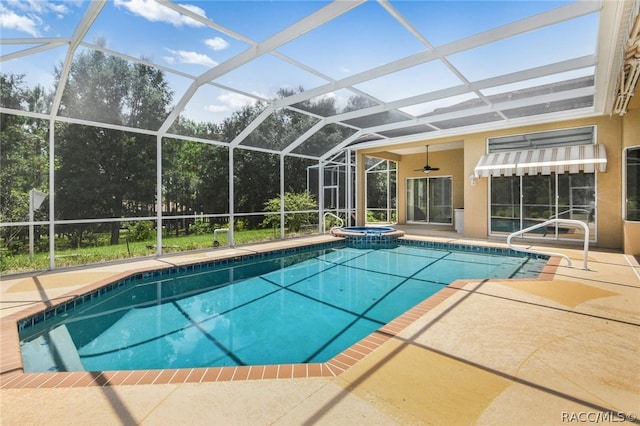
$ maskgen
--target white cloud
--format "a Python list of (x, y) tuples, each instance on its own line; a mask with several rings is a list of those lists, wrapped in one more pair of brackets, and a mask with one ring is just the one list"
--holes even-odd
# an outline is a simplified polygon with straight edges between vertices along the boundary
[(173, 56), (164, 56), (165, 61), (171, 64), (180, 63), (194, 64), (201, 65), (209, 67), (214, 67), (219, 64), (207, 55), (191, 51), (189, 51), (166, 49)]
[[(196, 14), (206, 18), (206, 12), (201, 8), (197, 6), (188, 4), (179, 4), (182, 8), (186, 9)], [(197, 26), (201, 26), (203, 24), (197, 23)]]
[[(188, 26), (197, 27), (204, 26), (200, 22), (159, 4), (152, 0), (115, 0), (116, 7), (123, 7), (131, 12), (144, 18), (152, 22), (161, 22), (168, 23), (174, 26), (179, 27), (184, 25)], [(205, 11), (197, 6), (182, 4), (181, 6), (201, 16), (206, 17)]]
[(345, 96), (344, 94), (340, 94), (333, 92), (323, 95), (323, 99), (333, 99), (337, 108), (342, 111), (348, 104), (349, 100), (349, 96)]
[(216, 113), (229, 111), (230, 109), (228, 106), (224, 105), (207, 105), (203, 108), (207, 111)]
[(216, 51), (222, 50), (226, 49), (229, 45), (227, 41), (220, 37), (216, 37), (214, 38), (205, 40), (205, 44), (213, 50)]
[(54, 14), (58, 19), (62, 19), (69, 11), (67, 4), (72, 2), (60, 3), (55, 3), (36, 0), (5, 0), (0, 6), (0, 27), (14, 30), (26, 33), (35, 37), (41, 36), (43, 31), (45, 32), (49, 30), (50, 26), (44, 24), (47, 19), (46, 15)]
[(0, 27), (20, 31), (36, 37), (40, 35), (38, 28), (42, 23), (42, 20), (36, 15), (31, 14), (27, 15), (19, 15), (13, 11), (3, 7), (0, 3)]
[(67, 4), (74, 3), (71, 1), (67, 1), (63, 3), (56, 3), (48, 1), (36, 0), (5, 0), (4, 3), (11, 9), (27, 13), (43, 14), (51, 12), (61, 15), (65, 14), (69, 11)]
[(219, 102), (218, 104), (209, 104), (204, 107), (206, 111), (213, 112), (224, 112), (237, 110), (247, 105), (253, 105), (257, 102), (255, 99), (236, 93), (230, 92), (226, 92), (216, 97)]
[(319, 98), (323, 100), (328, 99), (334, 99), (334, 100), (338, 99), (338, 95), (334, 92), (331, 92), (320, 96)]
[(43, 8), (47, 6), (44, 2), (33, 0), (8, 0), (3, 2), (12, 9), (17, 10), (24, 12), (41, 13), (43, 12)]
[(63, 18), (66, 13), (68, 12), (68, 8), (63, 4), (61, 4), (47, 3), (48, 6), (50, 10), (58, 15), (58, 18)]
[(232, 92), (227, 92), (218, 96), (217, 99), (233, 108), (233, 109), (237, 109), (242, 107), (248, 104), (252, 105), (256, 103), (256, 100), (252, 98), (236, 93)]

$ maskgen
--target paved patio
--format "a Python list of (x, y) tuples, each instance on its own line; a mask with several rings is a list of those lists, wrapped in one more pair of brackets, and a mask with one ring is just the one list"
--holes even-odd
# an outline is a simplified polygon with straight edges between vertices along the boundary
[[(223, 381), (189, 381), (196, 373), (189, 370), (182, 381), (156, 380), (155, 384), (118, 385), (126, 380), (98, 373), (88, 385), (78, 386), (49, 381), (50, 372), (25, 381), (22, 373), (7, 369), (15, 343), (2, 328), (3, 368), (0, 380), (0, 419), (3, 425), (46, 424), (296, 425), (313, 424), (423, 424), (450, 425), (461, 424), (530, 425), (618, 421), (624, 416), (636, 423), (640, 405), (640, 267), (635, 258), (617, 253), (593, 250), (589, 254), (589, 271), (559, 266), (546, 269), (538, 280), (485, 280), (453, 283), (438, 300), (392, 332), (383, 333), (380, 343), (346, 367), (316, 376), (297, 377), (293, 368), (287, 378), (251, 377), (251, 371)], [(170, 264), (182, 264), (227, 255), (323, 241), (330, 237), (310, 238), (129, 262), (2, 279), (0, 317), (5, 322), (29, 307), (136, 270)], [(459, 240), (452, 235), (439, 237), (411, 236), (415, 239), (498, 245), (502, 244), (484, 241)], [(568, 255), (576, 266), (582, 265), (582, 251), (555, 247), (550, 250)]]

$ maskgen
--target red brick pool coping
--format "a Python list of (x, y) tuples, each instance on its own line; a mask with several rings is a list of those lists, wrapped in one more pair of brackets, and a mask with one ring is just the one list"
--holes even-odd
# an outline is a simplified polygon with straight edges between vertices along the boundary
[[(45, 303), (39, 303), (24, 311), (0, 319), (0, 331), (2, 352), (0, 356), (0, 389), (31, 388), (50, 388), (156, 384), (171, 384), (250, 380), (303, 378), (314, 377), (334, 377), (345, 371), (390, 339), (470, 283), (479, 280), (458, 280), (439, 291), (345, 350), (325, 363), (293, 364), (196, 368), (153, 370), (133, 370), (90, 372), (49, 372), (25, 373), (23, 369), (19, 340), (17, 322), (48, 307)], [(549, 280), (555, 275), (560, 259), (552, 256), (537, 280)], [(81, 292), (88, 292), (112, 282), (117, 281), (118, 277), (112, 277), (107, 280), (87, 286)], [(62, 301), (74, 298), (75, 293)], [(130, 276), (131, 272), (122, 275)]]

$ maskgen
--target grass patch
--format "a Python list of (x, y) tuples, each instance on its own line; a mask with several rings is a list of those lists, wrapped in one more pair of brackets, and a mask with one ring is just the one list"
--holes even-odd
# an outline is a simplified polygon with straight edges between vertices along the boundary
[[(147, 256), (153, 256), (156, 252), (156, 239), (129, 243), (123, 237), (118, 245), (100, 245), (93, 247), (87, 247), (56, 250), (55, 259), (55, 267), (65, 267)], [(5, 252), (0, 252), (0, 269), (3, 275), (31, 271), (46, 270), (49, 266), (49, 258), (48, 253), (35, 253), (33, 261), (30, 261), (28, 254), (22, 254), (12, 255)], [(178, 236), (168, 236), (163, 238), (163, 253), (176, 253), (184, 251), (213, 248), (213, 234), (197, 234)], [(234, 234), (236, 245), (267, 241), (279, 238), (279, 229), (238, 230)], [(227, 233), (219, 233), (218, 240), (221, 248), (227, 247)]]

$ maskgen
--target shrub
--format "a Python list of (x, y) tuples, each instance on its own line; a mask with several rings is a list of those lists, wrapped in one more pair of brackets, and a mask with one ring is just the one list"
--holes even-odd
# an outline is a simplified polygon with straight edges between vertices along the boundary
[[(311, 193), (307, 192), (297, 193), (287, 192), (284, 195), (284, 210), (291, 212), (296, 211), (313, 210), (317, 209), (317, 204)], [(311, 224), (313, 219), (317, 215), (314, 213), (289, 213), (285, 215), (285, 224), (291, 232), (299, 232), (303, 225)], [(275, 197), (265, 202), (265, 211), (272, 212), (280, 212), (281, 197)], [(280, 215), (269, 215), (264, 219), (263, 224), (265, 226), (279, 227), (280, 223)]]
[(139, 221), (137, 222), (129, 223), (126, 225), (128, 232), (128, 241), (144, 241), (152, 239), (155, 237), (154, 226), (153, 222), (149, 221)]
[(206, 221), (202, 219), (197, 219), (194, 224), (190, 225), (190, 230), (193, 234), (200, 235), (208, 234), (213, 232), (211, 224)]

